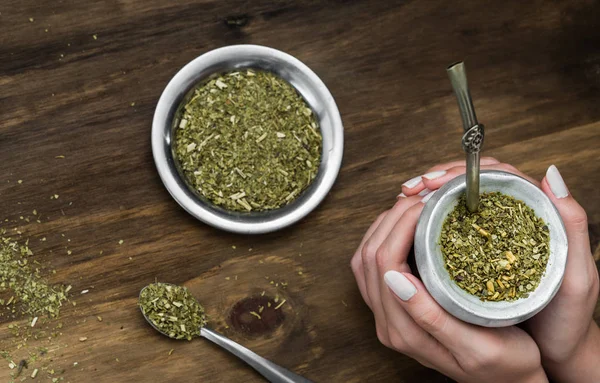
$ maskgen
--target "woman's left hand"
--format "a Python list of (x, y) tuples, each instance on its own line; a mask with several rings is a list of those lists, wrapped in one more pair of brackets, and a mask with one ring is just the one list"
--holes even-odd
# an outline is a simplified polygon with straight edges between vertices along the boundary
[(483, 328), (465, 323), (453, 317), (441, 308), (429, 294), (419, 279), (413, 276), (406, 261), (413, 242), (415, 228), (423, 206), (422, 196), (415, 195), (399, 199), (392, 209), (381, 214), (368, 230), (352, 259), (351, 264), (361, 294), (375, 316), (377, 336), (383, 344), (415, 359), (425, 366), (435, 369), (460, 382), (502, 381), (521, 382), (548, 382), (541, 363), (539, 349), (531, 337), (518, 327), (496, 328)]

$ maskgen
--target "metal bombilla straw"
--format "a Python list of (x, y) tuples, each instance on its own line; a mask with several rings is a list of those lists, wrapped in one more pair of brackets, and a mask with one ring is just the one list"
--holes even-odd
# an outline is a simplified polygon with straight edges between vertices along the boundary
[(468, 86), (465, 66), (463, 62), (459, 62), (449, 66), (447, 70), (458, 104), (463, 123), (463, 127), (465, 132), (462, 138), (462, 147), (466, 154), (466, 204), (470, 212), (477, 212), (479, 201), (480, 165), (480, 151), (483, 144), (484, 136), (484, 125), (478, 123)]

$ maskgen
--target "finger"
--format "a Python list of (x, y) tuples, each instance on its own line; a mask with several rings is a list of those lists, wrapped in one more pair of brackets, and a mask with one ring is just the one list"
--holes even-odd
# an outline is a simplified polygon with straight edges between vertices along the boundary
[(384, 211), (386, 212), (381, 213), (374, 222), (369, 228), (360, 243), (357, 250), (354, 254), (351, 261), (351, 267), (354, 275), (362, 297), (366, 304), (371, 307), (366, 290), (365, 278), (361, 254), (364, 243), (369, 239), (388, 213), (388, 211)]
[(380, 278), (377, 266), (377, 259), (378, 253), (383, 252), (387, 253), (387, 249), (382, 247), (382, 245), (403, 215), (415, 205), (423, 205), (417, 203), (423, 198), (419, 196), (415, 196), (400, 199), (382, 220), (368, 240), (364, 244), (361, 250), (362, 260), (365, 274), (371, 277), (366, 277), (367, 281), (367, 288), (374, 284), (369, 284), (369, 278), (376, 283)]
[[(398, 197), (415, 195), (423, 191), (426, 187), (426, 186), (421, 177), (430, 177), (430, 179), (443, 175), (446, 171), (448, 169), (459, 166), (465, 166), (465, 160), (458, 161), (453, 161), (448, 163), (437, 165), (429, 169), (424, 175), (413, 178), (405, 182), (402, 186), (402, 193)], [(491, 165), (500, 163), (498, 160), (492, 157), (482, 157), (480, 160), (480, 165)]]
[[(466, 172), (466, 166), (457, 166), (447, 170), (442, 173), (431, 172), (423, 176), (422, 181), (425, 186), (428, 190), (436, 190), (449, 181)], [(541, 183), (521, 172), (511, 165), (500, 163), (499, 164), (487, 165), (482, 165), (481, 170), (499, 170), (515, 174), (526, 179), (530, 182), (539, 187)]]
[[(591, 254), (588, 229), (588, 224), (586, 212), (571, 195), (561, 175), (556, 166), (552, 165), (548, 169), (545, 177), (542, 181), (542, 189), (549, 197), (561, 215), (567, 234), (568, 248), (568, 254), (564, 280), (560, 290), (566, 291), (570, 291), (577, 295), (587, 295), (592, 285), (597, 273)], [(587, 279), (584, 274), (586, 270), (592, 272)], [(581, 286), (581, 288), (573, 288), (577, 286)]]
[[(370, 303), (370, 307), (374, 314), (378, 326), (383, 326), (387, 329), (387, 323), (385, 313), (382, 307), (380, 289), (379, 275), (376, 263), (376, 255), (380, 246), (406, 209), (419, 201), (421, 197), (409, 197), (400, 199), (388, 213), (381, 222), (371, 236), (365, 243), (361, 251), (364, 275), (366, 294)], [(382, 334), (378, 334), (383, 343), (388, 340), (381, 339)]]
[(409, 315), (419, 327), (431, 335), (452, 353), (459, 361), (477, 354), (479, 348), (485, 347), (490, 342), (489, 335), (485, 329), (462, 322), (449, 314), (438, 305), (418, 279), (409, 273), (402, 273), (395, 270), (390, 270), (383, 276), (386, 284), (397, 299), (400, 305)]
[(435, 369), (446, 375), (455, 377), (460, 375), (461, 371), (460, 367), (456, 360), (449, 350), (427, 332), (418, 326), (415, 322), (398, 303), (396, 299), (386, 287), (382, 292), (382, 300), (384, 309), (388, 323), (388, 341), (390, 347), (417, 360), (422, 364)]
[(389, 232), (379, 248), (376, 259), (379, 273), (380, 280), (382, 280), (383, 276), (387, 270), (396, 269), (402, 271), (411, 272), (406, 262), (408, 254), (413, 244), (415, 230), (417, 222), (423, 208), (424, 204), (420, 203), (415, 203), (405, 211), (401, 218), (396, 222)]
[(421, 176), (417, 176), (417, 177), (411, 179), (407, 181), (402, 184), (402, 192), (399, 196), (399, 197), (404, 196), (412, 196), (417, 194), (422, 191), (425, 187), (422, 181)]
[(412, 245), (416, 226), (423, 204), (417, 203), (405, 211), (405, 212), (392, 229), (377, 253), (377, 260), (380, 277), (380, 286), (382, 306), (387, 319), (388, 325), (389, 342), (393, 348), (418, 360), (423, 364), (429, 365), (439, 371), (447, 375), (456, 375), (460, 368), (451, 353), (435, 339), (417, 325), (398, 303), (385, 283), (383, 276), (387, 270), (395, 269), (405, 272), (410, 272), (410, 268), (406, 263), (406, 257)]
[[(459, 161), (454, 161), (442, 164), (437, 165), (427, 170), (426, 174), (432, 172), (446, 170), (458, 166), (466, 166), (466, 160), (457, 160)], [(480, 165), (491, 165), (500, 163), (500, 161), (495, 158), (491, 157), (480, 157)]]
[[(403, 308), (421, 329), (428, 333), (447, 349), (454, 358), (459, 369), (457, 376), (461, 382), (465, 377), (460, 371), (480, 370), (496, 365), (498, 360), (509, 357), (506, 350), (517, 349), (526, 354), (539, 352), (537, 347), (526, 334), (523, 330), (513, 326), (497, 329), (484, 328), (463, 322), (452, 316), (442, 309), (427, 291), (421, 281), (409, 273), (401, 273), (391, 269), (385, 275), (384, 279), (399, 306)], [(530, 368), (529, 363), (526, 359), (513, 359), (513, 366), (517, 371)]]
[(588, 222), (586, 212), (576, 200), (571, 195), (561, 175), (556, 166), (552, 165), (548, 169), (545, 177), (542, 181), (542, 189), (548, 196), (558, 210), (564, 222), (568, 237), (569, 249), (577, 249), (574, 253), (581, 254), (587, 254), (591, 253), (588, 229)]

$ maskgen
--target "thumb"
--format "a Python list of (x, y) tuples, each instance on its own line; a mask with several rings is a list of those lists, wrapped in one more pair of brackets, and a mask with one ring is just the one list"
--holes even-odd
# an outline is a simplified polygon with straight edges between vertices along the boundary
[(555, 165), (551, 165), (548, 169), (545, 177), (542, 181), (541, 187), (545, 194), (547, 194), (559, 212), (561, 216), (566, 228), (569, 247), (569, 253), (574, 255), (584, 254), (588, 255), (591, 253), (589, 240), (587, 216), (585, 211), (571, 195), (560, 173)]

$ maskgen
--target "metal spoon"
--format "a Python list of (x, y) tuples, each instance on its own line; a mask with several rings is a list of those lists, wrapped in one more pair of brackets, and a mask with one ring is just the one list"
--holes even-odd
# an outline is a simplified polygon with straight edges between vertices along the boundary
[[(202, 326), (200, 336), (212, 342), (233, 354), (245, 362), (253, 368), (270, 382), (275, 383), (312, 383), (311, 381), (269, 361), (237, 343), (211, 329)], [(163, 335), (168, 336), (168, 335), (155, 326), (149, 318), (142, 312), (143, 316), (151, 326)], [(140, 291), (140, 298), (142, 293), (147, 286)], [(171, 286), (176, 287), (175, 285), (170, 284)]]

